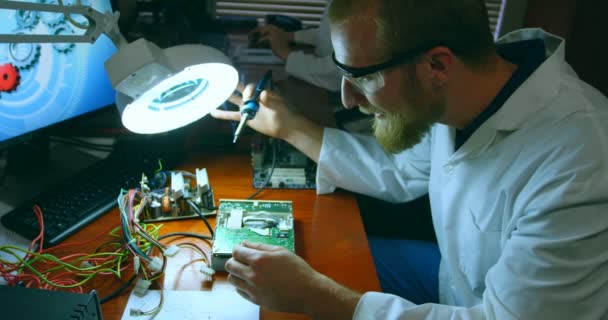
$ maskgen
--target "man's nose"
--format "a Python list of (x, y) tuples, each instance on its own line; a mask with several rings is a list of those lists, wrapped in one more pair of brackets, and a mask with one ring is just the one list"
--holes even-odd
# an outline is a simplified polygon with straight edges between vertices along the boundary
[(349, 109), (354, 108), (360, 105), (367, 105), (367, 99), (364, 94), (363, 94), (351, 83), (343, 77), (342, 79), (341, 94), (342, 101), (344, 108)]

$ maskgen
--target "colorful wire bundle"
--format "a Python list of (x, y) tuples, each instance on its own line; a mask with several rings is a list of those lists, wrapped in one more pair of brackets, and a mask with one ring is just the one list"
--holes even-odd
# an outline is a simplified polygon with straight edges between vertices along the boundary
[[(13, 259), (4, 259), (0, 255), (0, 276), (10, 285), (19, 285), (50, 290), (67, 290), (79, 293), (84, 291), (83, 286), (88, 282), (101, 276), (110, 277), (121, 280), (126, 271), (135, 275), (119, 289), (101, 301), (107, 301), (132, 284), (134, 280), (142, 281), (148, 285), (161, 277), (167, 266), (167, 256), (173, 255), (180, 248), (187, 248), (199, 253), (202, 261), (209, 267), (211, 262), (203, 250), (195, 243), (185, 242), (168, 247), (159, 240), (170, 237), (194, 237), (210, 241), (211, 237), (197, 234), (175, 233), (159, 236), (159, 231), (162, 225), (144, 224), (139, 221), (139, 217), (145, 208), (148, 201), (146, 194), (137, 189), (121, 190), (117, 200), (120, 216), (120, 225), (98, 235), (83, 243), (67, 243), (47, 249), (43, 249), (44, 237), (44, 224), (43, 213), (37, 205), (32, 208), (40, 226), (40, 233), (32, 242), (27, 250), (11, 245), (0, 246), (0, 251)], [(78, 247), (96, 240), (110, 234), (111, 240), (100, 245), (91, 253), (76, 253), (58, 257), (51, 253), (59, 248)], [(161, 293), (159, 304), (150, 310), (130, 310), (135, 315), (155, 315), (161, 310), (163, 301), (162, 285), (158, 283)], [(210, 232), (211, 228), (205, 220)], [(206, 278), (210, 280), (209, 274)]]
[[(44, 234), (44, 223), (42, 213), (38, 206), (34, 206), (33, 210), (40, 225), (40, 233), (32, 242), (27, 250), (14, 246), (0, 246), (0, 251), (13, 258), (9, 260), (0, 259), (0, 276), (10, 285), (20, 284), (25, 286), (52, 290), (57, 289), (64, 289), (76, 292), (82, 292), (84, 284), (99, 275), (112, 276), (120, 279), (122, 272), (132, 267), (130, 260), (129, 252), (123, 248), (121, 238), (116, 232), (119, 228), (115, 228), (109, 233), (115, 239), (100, 246), (92, 253), (77, 253), (64, 256), (60, 258), (50, 253), (59, 248), (70, 246), (78, 247), (83, 243), (73, 244), (66, 244), (43, 250)], [(87, 242), (95, 240), (108, 232), (97, 236)], [(157, 227), (153, 232), (158, 233)]]

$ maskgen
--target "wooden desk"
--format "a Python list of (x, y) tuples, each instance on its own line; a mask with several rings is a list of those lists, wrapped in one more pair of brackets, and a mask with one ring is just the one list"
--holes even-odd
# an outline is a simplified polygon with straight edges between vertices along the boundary
[[(355, 199), (350, 193), (339, 192), (329, 195), (317, 196), (314, 190), (265, 190), (255, 198), (262, 200), (292, 200), (295, 222), (296, 252), (308, 262), (313, 268), (343, 284), (358, 291), (381, 291)], [(248, 152), (233, 150), (214, 153), (204, 153), (191, 157), (179, 168), (193, 172), (198, 168), (206, 168), (216, 201), (222, 198), (243, 199), (253, 193), (251, 160)], [(212, 290), (224, 286), (231, 286), (226, 280), (226, 273), (216, 274), (213, 285), (206, 285), (203, 281), (197, 266), (189, 261), (198, 258), (195, 253), (182, 250), (176, 256), (168, 259), (169, 263), (164, 278), (164, 288), (174, 290)], [(80, 242), (89, 240), (89, 243), (78, 246), (78, 251), (92, 250), (108, 238), (90, 239), (95, 235), (104, 234), (119, 223), (118, 210), (114, 209), (70, 238), (66, 242)], [(164, 222), (160, 234), (172, 232), (192, 232), (208, 234), (202, 221), (193, 219)], [(121, 318), (130, 293), (130, 288), (114, 299), (102, 305), (104, 319), (112, 320)], [(92, 285), (102, 298), (119, 287), (121, 282), (117, 281), (92, 281)], [(307, 319), (304, 315), (272, 312), (262, 308), (261, 319)], [(60, 248), (55, 253), (59, 255), (75, 251), (74, 248)], [(208, 251), (209, 247), (202, 242), (198, 242)], [(216, 220), (212, 218), (210, 221), (213, 227)]]

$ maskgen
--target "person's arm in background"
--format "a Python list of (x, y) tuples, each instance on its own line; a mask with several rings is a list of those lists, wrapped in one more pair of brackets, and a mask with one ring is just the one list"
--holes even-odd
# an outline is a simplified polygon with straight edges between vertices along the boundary
[(329, 21), (326, 10), (321, 20), (318, 28), (305, 29), (294, 32), (294, 43), (310, 44), (315, 47), (315, 52), (312, 54), (297, 50), (292, 51), (288, 56), (286, 60), (286, 71), (288, 74), (325, 89), (336, 92), (340, 90), (342, 75), (332, 61), (331, 56), (333, 49), (330, 36)]
[[(269, 25), (258, 28), (251, 33), (258, 35), (258, 42), (268, 43), (273, 51), (273, 53), (286, 62), (285, 66), (287, 74), (294, 77), (305, 81), (319, 87), (335, 92), (340, 90), (342, 75), (336, 67), (331, 59), (332, 47), (330, 39), (330, 32), (327, 17), (325, 14), (318, 28), (313, 28), (305, 29), (293, 32), (287, 32), (273, 25)], [(315, 47), (315, 53), (310, 53), (295, 49), (292, 45), (293, 43), (310, 45)]]
[(286, 60), (288, 56), (292, 51), (291, 45), (294, 40), (294, 33), (285, 31), (274, 25), (266, 25), (257, 28), (250, 33), (250, 38), (252, 38), (254, 43), (259, 44), (268, 44), (272, 50), (274, 54), (283, 60)]
[(301, 44), (306, 44), (316, 47), (319, 40), (319, 28), (315, 28), (305, 29), (293, 32), (284, 31), (284, 30), (272, 24), (268, 24), (257, 28), (250, 32), (249, 36), (250, 36), (255, 44), (267, 43), (273, 51), (273, 53), (283, 60), (287, 60), (289, 55), (294, 49), (290, 48), (293, 43)]
[(292, 51), (289, 55), (286, 61), (286, 70), (287, 74), (305, 81), (319, 87), (335, 92), (340, 90), (342, 75), (336, 68), (330, 56), (319, 57), (314, 55), (305, 53), (301, 51)]

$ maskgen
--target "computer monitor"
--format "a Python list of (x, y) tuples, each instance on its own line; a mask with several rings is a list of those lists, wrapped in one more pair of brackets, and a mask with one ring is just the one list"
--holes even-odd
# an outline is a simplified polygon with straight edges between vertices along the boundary
[[(53, 125), (113, 104), (115, 99), (115, 93), (105, 72), (104, 63), (117, 49), (108, 37), (102, 36), (95, 43), (15, 44), (0, 43), (0, 147), (5, 147), (28, 139)], [(0, 10), (0, 33), (49, 34), (82, 34), (83, 30), (69, 23), (61, 13), (43, 13), (9, 10)], [(81, 4), (91, 6), (99, 12), (113, 11), (109, 0), (81, 0)], [(63, 0), (64, 5), (74, 4), (77, 0)], [(84, 17), (72, 17), (78, 22), (85, 22)], [(58, 3), (58, 0), (47, 0), (46, 3)]]

